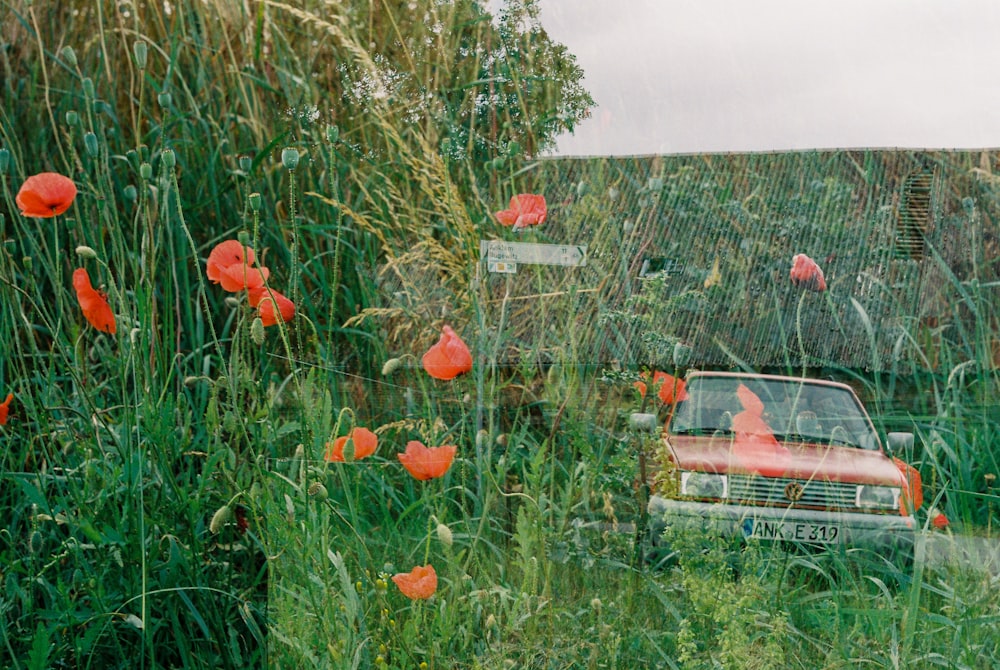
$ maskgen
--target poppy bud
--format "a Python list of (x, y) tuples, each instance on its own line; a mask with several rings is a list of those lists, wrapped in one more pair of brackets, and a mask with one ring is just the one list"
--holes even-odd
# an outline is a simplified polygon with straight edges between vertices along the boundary
[(581, 180), (576, 187), (576, 192), (578, 197), (582, 197), (589, 192), (589, 184), (585, 181)]
[(384, 364), (382, 370), (382, 376), (388, 376), (397, 370), (402, 366), (402, 360), (399, 358), (389, 358)]
[(139, 167), (139, 171), (140, 175), (143, 180), (148, 181), (152, 176), (152, 168), (151, 164), (147, 162), (142, 162)]
[(126, 200), (133, 202), (137, 199), (137, 191), (134, 185), (129, 184), (124, 188), (123, 193)]
[(165, 91), (158, 94), (157, 101), (161, 108), (165, 109), (171, 106), (172, 99), (172, 95), (168, 92)]
[(442, 154), (446, 154), (450, 153), (451, 147), (451, 142), (450, 138), (446, 138), (442, 139), (440, 146), (440, 151)]
[(176, 157), (172, 149), (165, 149), (161, 154), (161, 161), (164, 167), (168, 169), (172, 169), (176, 163)]
[(232, 516), (232, 511), (228, 504), (219, 508), (213, 515), (209, 525), (209, 529), (212, 534), (218, 534)]
[(339, 129), (337, 125), (332, 125), (327, 127), (326, 132), (327, 138), (329, 142), (334, 143), (338, 142), (339, 136)]
[(75, 251), (77, 255), (83, 258), (88, 259), (95, 259), (98, 257), (96, 251), (92, 248), (88, 246), (82, 245), (76, 247)]
[(622, 225), (623, 235), (629, 235), (634, 229), (634, 223), (630, 219), (626, 219)]
[(71, 110), (66, 112), (65, 118), (67, 125), (72, 126), (78, 125), (79, 121), (79, 114), (75, 110)]
[(26, 256), (22, 258), (22, 264), (25, 270), (29, 272), (32, 270), (33, 264), (32, 258), (30, 256)]
[(289, 170), (293, 170), (297, 167), (300, 157), (298, 151), (293, 148), (284, 148), (281, 153), (281, 160), (285, 168)]
[(87, 154), (92, 157), (97, 157), (99, 152), (99, 145), (97, 136), (92, 132), (87, 132), (84, 136), (84, 143)]
[(251, 209), (255, 212), (259, 212), (261, 207), (261, 194), (257, 192), (251, 193), (248, 197), (248, 202)]
[(77, 65), (77, 58), (74, 50), (71, 46), (67, 46), (62, 49), (61, 54), (63, 58), (67, 65), (71, 68), (75, 68)]
[(263, 344), (265, 339), (264, 325), (262, 320), (259, 316), (254, 318), (251, 324), (250, 333), (252, 341), (259, 346)]
[(608, 189), (607, 196), (609, 200), (613, 202), (617, 200), (621, 192), (616, 188), (613, 187)]
[(145, 42), (138, 41), (133, 44), (133, 53), (137, 66), (142, 70), (146, 69), (147, 61), (147, 46)]
[(93, 82), (91, 78), (87, 77), (82, 80), (82, 84), (86, 98), (93, 99), (95, 96), (95, 90)]
[(444, 546), (449, 547), (453, 545), (453, 533), (447, 525), (440, 523), (438, 523), (436, 527), (436, 534), (438, 539)]

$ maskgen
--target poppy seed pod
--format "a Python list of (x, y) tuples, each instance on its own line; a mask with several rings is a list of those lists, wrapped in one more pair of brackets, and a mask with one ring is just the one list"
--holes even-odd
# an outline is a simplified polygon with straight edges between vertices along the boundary
[(85, 95), (89, 99), (93, 99), (95, 96), (95, 90), (93, 81), (90, 77), (85, 77), (82, 81), (82, 85)]
[(253, 162), (252, 158), (247, 155), (241, 155), (238, 159), (238, 164), (240, 169), (245, 173), (249, 173), (252, 168)]
[(151, 164), (147, 162), (142, 162), (139, 167), (139, 171), (141, 178), (145, 181), (149, 181), (152, 177), (152, 168)]
[(255, 212), (259, 212), (261, 207), (261, 193), (255, 192), (248, 195), (248, 202), (251, 210)]
[(172, 99), (172, 95), (168, 92), (164, 91), (157, 95), (157, 102), (160, 106), (160, 107), (165, 109), (171, 106)]
[(300, 156), (298, 151), (293, 148), (286, 148), (282, 150), (281, 156), (281, 160), (285, 168), (289, 170), (294, 170), (298, 165)]
[(307, 494), (318, 502), (324, 502), (328, 497), (328, 491), (324, 484), (320, 482), (315, 482), (309, 486), (307, 490)]
[(164, 149), (161, 154), (161, 161), (164, 168), (172, 169), (176, 163), (176, 157), (174, 152), (170, 149)]

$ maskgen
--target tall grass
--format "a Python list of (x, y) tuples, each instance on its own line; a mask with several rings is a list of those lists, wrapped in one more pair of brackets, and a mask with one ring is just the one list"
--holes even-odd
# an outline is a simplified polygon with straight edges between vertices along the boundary
[[(527, 86), (520, 76), (562, 56), (552, 45), (518, 42), (511, 26), (531, 23), (515, 10), (496, 31), (471, 3), (182, 2), (158, 5), (4, 1), (0, 165), (0, 396), (15, 393), (9, 423), (1, 428), (0, 655), (4, 667), (778, 667), (922, 667), (946, 659), (974, 668), (996, 655), (995, 597), (982, 574), (922, 564), (910, 574), (877, 560), (864, 571), (847, 555), (795, 558), (697, 549), (675, 570), (652, 571), (636, 560), (635, 534), (603, 530), (640, 517), (641, 499), (634, 491), (638, 439), (624, 421), (638, 403), (630, 384), (608, 382), (602, 314), (636, 292), (629, 255), (641, 242), (623, 227), (625, 204), (608, 193), (635, 176), (610, 170), (564, 183), (535, 159), (560, 105), (576, 114), (584, 100), (573, 79)], [(879, 393), (912, 381), (921, 403), (890, 420), (910, 423), (924, 439), (924, 472), (951, 517), (980, 525), (991, 520), (980, 507), (996, 417), (988, 405), (996, 370), (986, 363), (995, 328), (989, 279), (972, 286), (949, 276), (961, 295), (961, 337), (913, 332), (900, 344), (916, 353), (905, 364), (934, 357), (943, 375), (894, 367)], [(507, 235), (490, 217), (517, 192), (546, 193), (551, 225), (523, 235), (531, 241), (577, 243), (588, 226), (596, 241), (587, 268), (524, 268), (514, 277), (490, 276), (478, 264), (479, 239)], [(295, 321), (255, 333), (253, 308), (205, 278), (205, 258), (216, 243), (237, 238), (248, 241), (297, 308)], [(25, 177), (43, 170), (70, 175), (80, 190), (72, 208), (53, 220), (21, 216), (14, 197)], [(456, 328), (475, 353), (473, 372), (446, 383), (429, 378), (418, 363), (445, 323)], [(445, 477), (420, 483), (404, 471), (395, 455), (411, 440), (459, 446), (459, 456)], [(119, 325), (113, 336), (84, 322), (68, 278), (82, 266), (106, 292)], [(324, 460), (328, 443), (358, 425), (376, 430), (380, 447), (370, 458), (340, 463)], [(429, 562), (440, 576), (437, 594), (427, 602), (406, 600), (390, 577)], [(469, 45), (503, 39), (510, 59), (492, 84), (481, 79), (485, 58)], [(482, 86), (520, 85), (495, 96), (495, 110), (466, 116)], [(655, 184), (643, 182), (649, 200), (638, 215), (655, 222)], [(442, 91), (453, 107), (419, 104), (426, 91)], [(642, 350), (668, 352), (676, 338), (666, 332)], [(611, 347), (633, 347), (624, 328)]]

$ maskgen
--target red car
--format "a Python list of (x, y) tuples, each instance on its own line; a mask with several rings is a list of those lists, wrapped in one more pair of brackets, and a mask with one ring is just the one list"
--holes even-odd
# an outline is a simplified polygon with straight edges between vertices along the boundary
[[(654, 524), (688, 523), (731, 537), (815, 545), (846, 545), (912, 550), (916, 523), (912, 515), (923, 499), (918, 471), (888, 454), (860, 400), (848, 385), (828, 381), (769, 375), (719, 372), (692, 372), (676, 401), (657, 455), (648, 509)], [(912, 443), (911, 433), (891, 433), (888, 440), (893, 450)]]

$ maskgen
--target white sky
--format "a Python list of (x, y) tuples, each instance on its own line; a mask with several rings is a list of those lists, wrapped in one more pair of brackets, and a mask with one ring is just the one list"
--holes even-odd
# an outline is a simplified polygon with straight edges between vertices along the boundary
[(565, 155), (619, 155), (862, 147), (955, 148), (1000, 148), (1000, 0), (540, 0), (541, 21), (551, 38), (567, 46), (585, 72), (584, 84), (597, 102), (590, 118), (579, 125), (574, 135), (560, 136), (555, 153)]

